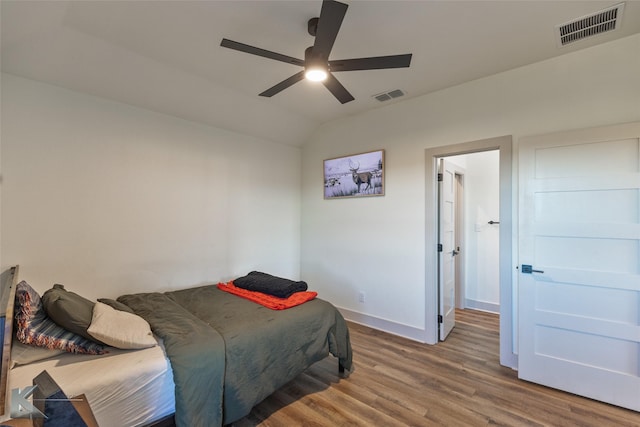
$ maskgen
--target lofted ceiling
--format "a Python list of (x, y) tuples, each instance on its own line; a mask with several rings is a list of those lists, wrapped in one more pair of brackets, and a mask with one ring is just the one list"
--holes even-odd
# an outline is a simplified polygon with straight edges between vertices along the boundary
[[(302, 81), (269, 99), (257, 94), (299, 71), (300, 67), (220, 47), (222, 37), (302, 59), (306, 48), (314, 43), (307, 31), (307, 20), (320, 14), (321, 1), (23, 1), (1, 0), (1, 61), (2, 71), (225, 129), (291, 145), (302, 145), (320, 124), (422, 95), (438, 90), (640, 32), (640, 1), (626, 1), (620, 29), (558, 48), (555, 26), (619, 3), (615, 1), (399, 1), (345, 1), (349, 6), (329, 59), (353, 58), (413, 53), (410, 68), (335, 73), (356, 100), (341, 105), (322, 84)], [(383, 103), (372, 96), (397, 89), (406, 95)]]

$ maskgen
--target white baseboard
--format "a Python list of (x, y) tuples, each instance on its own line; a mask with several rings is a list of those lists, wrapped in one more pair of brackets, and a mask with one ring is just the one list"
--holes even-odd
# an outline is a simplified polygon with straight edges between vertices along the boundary
[(465, 299), (465, 308), (480, 310), (498, 314), (500, 313), (500, 306), (499, 304), (482, 301), (475, 300), (469, 299)]
[(338, 307), (338, 309), (346, 320), (399, 336), (423, 343), (425, 343), (425, 330), (401, 324), (361, 313)]

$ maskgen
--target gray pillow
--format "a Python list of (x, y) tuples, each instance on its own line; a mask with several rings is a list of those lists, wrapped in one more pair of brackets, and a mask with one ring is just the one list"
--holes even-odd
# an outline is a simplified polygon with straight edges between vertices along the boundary
[(87, 332), (92, 320), (94, 302), (88, 300), (75, 293), (65, 290), (63, 285), (55, 284), (52, 289), (47, 290), (42, 296), (42, 301), (44, 309), (47, 314), (56, 324), (69, 331), (82, 336), (92, 341), (99, 342)]

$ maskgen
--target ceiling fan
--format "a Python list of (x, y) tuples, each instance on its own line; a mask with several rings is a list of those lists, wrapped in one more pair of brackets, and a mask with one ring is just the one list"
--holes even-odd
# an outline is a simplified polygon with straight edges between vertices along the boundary
[(313, 18), (308, 21), (308, 33), (315, 37), (314, 45), (306, 49), (304, 60), (295, 58), (224, 38), (222, 39), (221, 46), (251, 54), (303, 67), (304, 69), (261, 93), (260, 96), (270, 97), (278, 93), (305, 78), (316, 81), (321, 81), (328, 90), (343, 104), (355, 99), (340, 82), (333, 76), (332, 72), (396, 68), (409, 67), (411, 60), (412, 54), (395, 55), (337, 60), (329, 60), (329, 56), (349, 5), (331, 0), (323, 0), (321, 11), (319, 18)]

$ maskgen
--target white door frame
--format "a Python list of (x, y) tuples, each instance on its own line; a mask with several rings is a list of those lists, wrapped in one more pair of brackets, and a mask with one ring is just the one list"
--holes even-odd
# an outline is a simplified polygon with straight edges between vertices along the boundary
[(456, 265), (456, 286), (455, 290), (456, 294), (456, 308), (463, 309), (466, 307), (465, 272), (466, 252), (465, 227), (464, 204), (464, 177), (466, 170), (456, 165), (456, 172), (455, 176), (456, 182), (456, 226), (456, 246), (461, 248), (458, 257)]
[(516, 339), (515, 334), (513, 310), (514, 303), (513, 278), (515, 267), (512, 263), (513, 230), (514, 218), (512, 210), (512, 136), (508, 135), (499, 137), (426, 149), (426, 186), (425, 260), (425, 342), (435, 345), (438, 341), (438, 285), (437, 252), (437, 158), (499, 149), (500, 223), (499, 259), (500, 267), (500, 363), (506, 367), (517, 368), (517, 356), (515, 352)]

